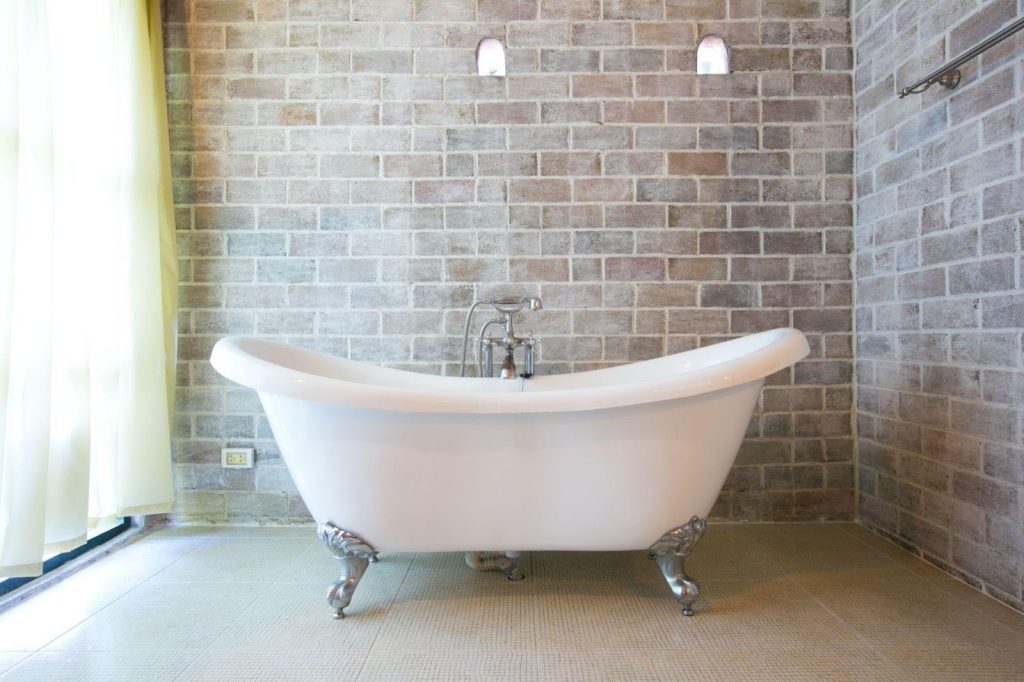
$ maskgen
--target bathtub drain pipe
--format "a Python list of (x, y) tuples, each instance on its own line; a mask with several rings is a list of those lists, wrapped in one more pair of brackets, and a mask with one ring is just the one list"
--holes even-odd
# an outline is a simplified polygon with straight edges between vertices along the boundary
[(519, 556), (519, 552), (495, 552), (465, 552), (465, 561), (470, 568), (479, 571), (503, 571), (509, 580), (518, 581), (525, 577), (517, 565), (516, 560)]

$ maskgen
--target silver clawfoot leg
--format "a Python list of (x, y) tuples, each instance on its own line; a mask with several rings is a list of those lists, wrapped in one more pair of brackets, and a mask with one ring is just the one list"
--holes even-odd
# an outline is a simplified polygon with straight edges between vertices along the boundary
[(328, 603), (335, 611), (335, 619), (345, 618), (344, 610), (351, 602), (354, 593), (372, 557), (376, 555), (375, 549), (355, 534), (327, 522), (318, 526), (318, 537), (339, 561), (341, 567), (339, 580), (334, 581), (328, 589), (327, 596)]
[(694, 515), (688, 523), (669, 531), (650, 547), (648, 554), (650, 558), (655, 559), (667, 583), (682, 607), (683, 616), (692, 616), (694, 612), (692, 607), (700, 595), (697, 582), (685, 573), (685, 560), (706, 530), (706, 520)]
[(465, 552), (465, 559), (468, 566), (478, 571), (501, 570), (509, 581), (520, 581), (525, 577), (517, 564), (519, 552), (508, 551), (510, 552)]

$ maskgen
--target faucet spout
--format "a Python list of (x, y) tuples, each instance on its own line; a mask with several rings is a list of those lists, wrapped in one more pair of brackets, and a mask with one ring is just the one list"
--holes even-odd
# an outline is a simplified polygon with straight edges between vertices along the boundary
[(513, 354), (512, 349), (508, 350), (505, 358), (502, 364), (501, 369), (500, 378), (505, 379), (512, 379), (516, 378), (516, 367)]

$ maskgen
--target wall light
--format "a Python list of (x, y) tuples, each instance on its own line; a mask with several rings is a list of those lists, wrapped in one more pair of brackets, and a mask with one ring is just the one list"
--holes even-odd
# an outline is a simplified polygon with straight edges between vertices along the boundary
[(702, 75), (713, 74), (728, 74), (730, 70), (728, 49), (724, 41), (720, 36), (709, 34), (702, 39), (697, 50), (697, 73)]
[(506, 76), (505, 51), (503, 45), (497, 38), (491, 37), (485, 37), (478, 44), (476, 51), (476, 55), (478, 74), (486, 76)]

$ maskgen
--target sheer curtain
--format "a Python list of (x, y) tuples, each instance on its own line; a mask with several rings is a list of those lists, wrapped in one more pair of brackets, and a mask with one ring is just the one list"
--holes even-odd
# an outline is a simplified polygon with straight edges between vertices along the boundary
[(119, 516), (170, 511), (172, 497), (170, 414), (172, 404), (176, 270), (158, 0), (0, 0), (0, 576), (38, 575), (44, 556), (80, 545), (91, 528)]

